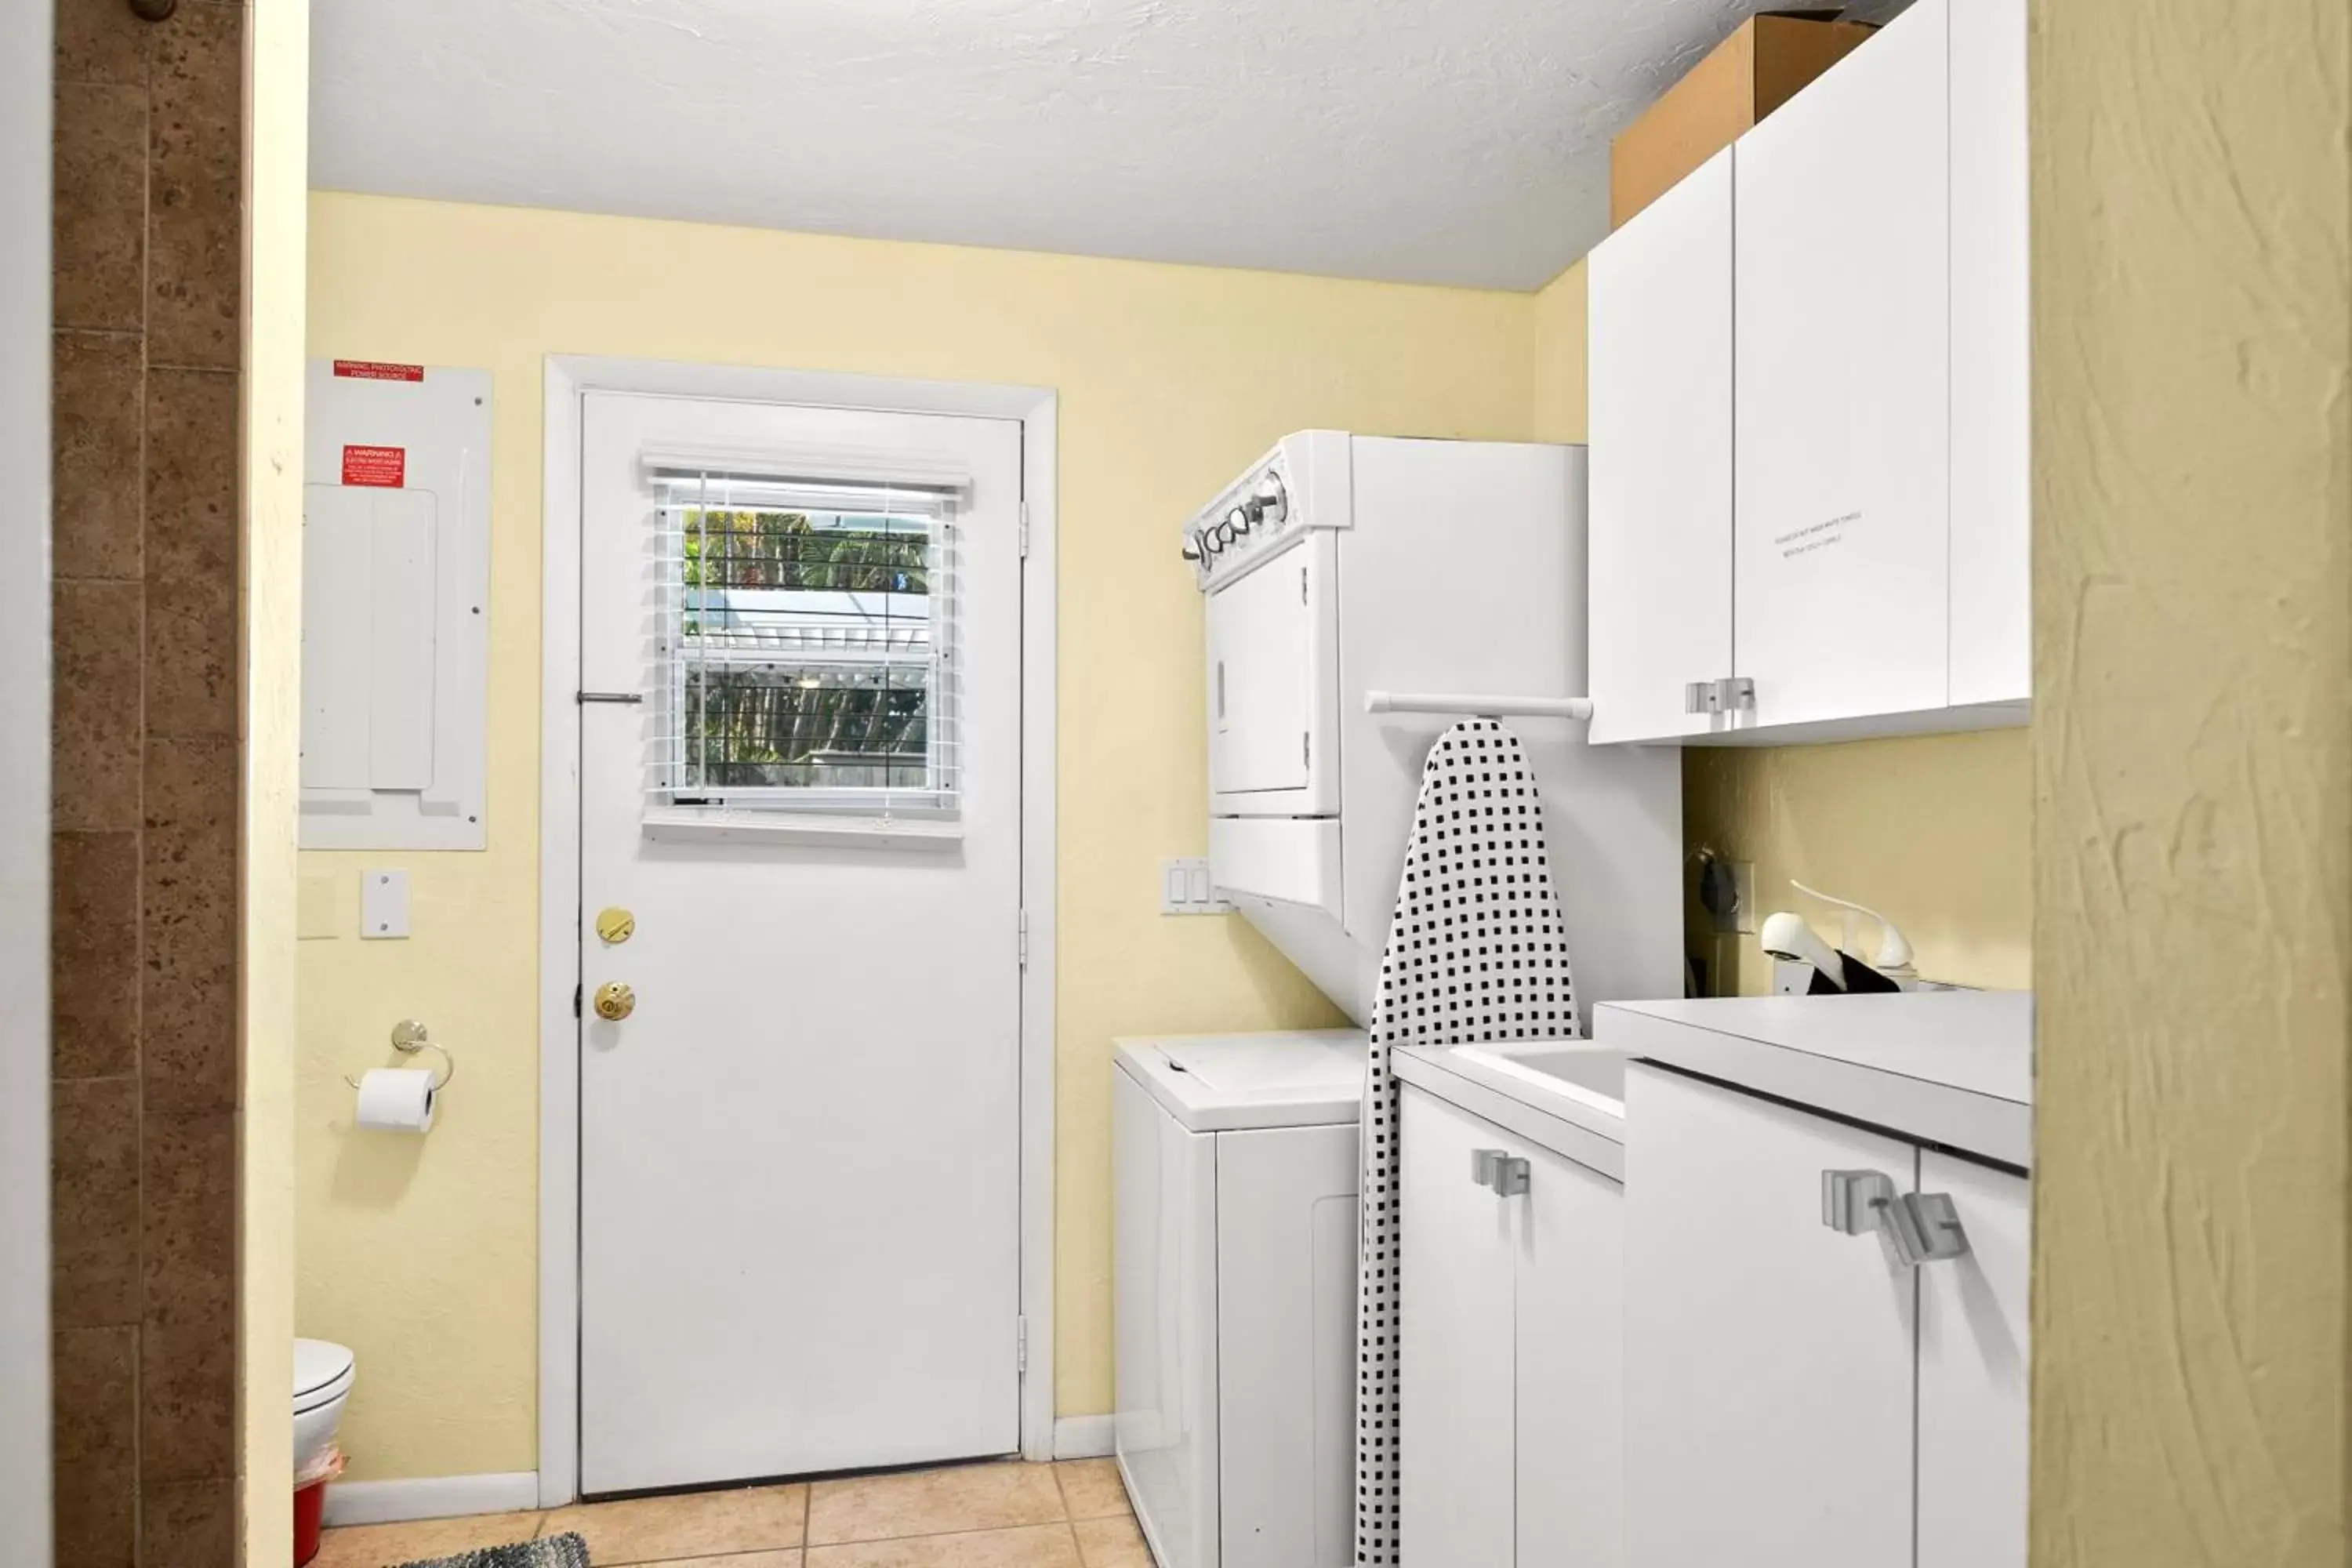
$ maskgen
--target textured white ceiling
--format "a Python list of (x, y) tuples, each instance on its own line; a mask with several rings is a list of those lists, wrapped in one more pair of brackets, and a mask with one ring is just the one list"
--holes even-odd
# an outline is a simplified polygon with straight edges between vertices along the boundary
[(1542, 284), (1606, 232), (1607, 139), (1761, 0), (314, 0), (311, 178), (320, 187), (908, 238), (1410, 280), (1526, 288)]

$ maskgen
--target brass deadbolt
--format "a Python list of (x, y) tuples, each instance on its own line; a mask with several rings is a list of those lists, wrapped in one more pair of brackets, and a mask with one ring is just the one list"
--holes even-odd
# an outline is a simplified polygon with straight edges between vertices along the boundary
[(609, 982), (601, 984), (594, 993), (593, 1005), (598, 1016), (608, 1021), (620, 1021), (629, 1016), (634, 1011), (635, 1000), (633, 989), (625, 984)]
[(628, 941), (635, 931), (634, 915), (627, 910), (617, 907), (606, 907), (595, 918), (594, 928), (600, 939), (608, 945), (615, 945)]

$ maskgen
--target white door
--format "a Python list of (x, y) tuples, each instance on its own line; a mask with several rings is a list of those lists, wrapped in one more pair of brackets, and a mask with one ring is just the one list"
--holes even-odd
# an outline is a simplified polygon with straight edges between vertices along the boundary
[[(590, 393), (583, 422), (582, 592), (581, 1479), (590, 1494), (1002, 1453), (1017, 1448), (1020, 674), (1020, 430), (1014, 422)], [(630, 987), (635, 1008), (615, 1022), (598, 1016), (606, 985)], [(627, 911), (633, 930), (599, 935), (604, 910)]]
[(1874, 1168), (1900, 1193), (1913, 1189), (1916, 1153), (1911, 1145), (1637, 1064), (1627, 1074), (1625, 1366), (1627, 1560), (1641, 1568), (1741, 1563), (1742, 1568), (1885, 1568), (1912, 1562), (1916, 1273), (1890, 1263), (1875, 1234), (1844, 1235), (1822, 1224), (1822, 1172)]
[(1748, 132), (1736, 148), (1735, 673), (1754, 679), (1757, 723), (1778, 724), (1942, 707), (1948, 699), (1949, 232), (1945, 5), (1922, 0)]
[(1405, 1265), (1400, 1279), (1401, 1528), (1403, 1562), (1430, 1568), (1508, 1568), (1516, 1561), (1512, 1204), (1473, 1178), (1474, 1152), (1506, 1147), (1497, 1130), (1421, 1092), (1403, 1090), (1400, 1132), (1401, 1232)]
[(1685, 686), (1733, 674), (1733, 150), (1727, 148), (1594, 248), (1590, 268), (1590, 676), (1593, 742), (1660, 740), (1708, 731), (1714, 722), (1686, 710)]
[(1921, 1152), (1919, 1191), (1950, 1195), (1971, 1250), (1958, 1258), (1934, 1261), (1922, 1266), (1918, 1386), (1918, 1568), (2021, 1568), (2027, 1560), (2030, 1194), (2026, 1179), (1933, 1152)]
[(1528, 1191), (1509, 1202), (1517, 1208), (1516, 1355), (1517, 1561), (1530, 1568), (1620, 1568), (1623, 1563), (1622, 1322), (1623, 1188), (1613, 1180), (1538, 1147), (1514, 1143), (1512, 1152), (1529, 1161)]

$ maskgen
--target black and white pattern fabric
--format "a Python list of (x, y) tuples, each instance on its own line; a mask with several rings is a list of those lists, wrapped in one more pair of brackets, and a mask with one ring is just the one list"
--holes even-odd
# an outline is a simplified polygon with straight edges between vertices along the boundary
[(1428, 752), (1381, 971), (1370, 1041), (1361, 1124), (1362, 1173), (1360, 1252), (1356, 1563), (1364, 1565), (1399, 1564), (1398, 1445), (1399, 1197), (1397, 1170), (1398, 1090), (1390, 1072), (1390, 1053), (1400, 1046), (1448, 1046), (1526, 1038), (1567, 1038), (1580, 1035), (1559, 900), (1549, 871), (1539, 792), (1518, 739), (1493, 719), (1476, 719), (1448, 729)]

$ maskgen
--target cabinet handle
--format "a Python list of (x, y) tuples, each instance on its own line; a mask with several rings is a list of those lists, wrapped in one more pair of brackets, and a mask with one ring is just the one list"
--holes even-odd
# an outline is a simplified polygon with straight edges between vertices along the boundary
[(1471, 1153), (1471, 1172), (1474, 1184), (1483, 1186), (1496, 1187), (1498, 1180), (1499, 1168), (1507, 1161), (1507, 1152), (1499, 1149), (1475, 1149)]
[(1851, 1237), (1876, 1231), (1892, 1262), (1901, 1268), (1916, 1268), (1926, 1263), (1962, 1257), (1970, 1247), (1952, 1199), (1946, 1194), (1897, 1194), (1889, 1176), (1872, 1170), (1829, 1170), (1822, 1173), (1822, 1224), (1827, 1227)]
[(1872, 1170), (1825, 1170), (1822, 1178), (1822, 1225), (1846, 1236), (1858, 1236), (1878, 1230), (1881, 1213), (1895, 1195), (1893, 1181), (1885, 1173)]
[(1885, 1210), (1888, 1233), (1898, 1261), (1914, 1268), (1933, 1261), (1958, 1258), (1971, 1250), (1952, 1198), (1946, 1194), (1912, 1194), (1900, 1195)]
[(1510, 1197), (1526, 1194), (1530, 1186), (1531, 1168), (1529, 1160), (1524, 1157), (1506, 1157), (1496, 1162), (1494, 1189), (1498, 1196)]
[(1753, 710), (1756, 704), (1754, 679), (1749, 677), (1728, 677), (1717, 679), (1687, 682), (1685, 689), (1685, 713), (1706, 714)]

